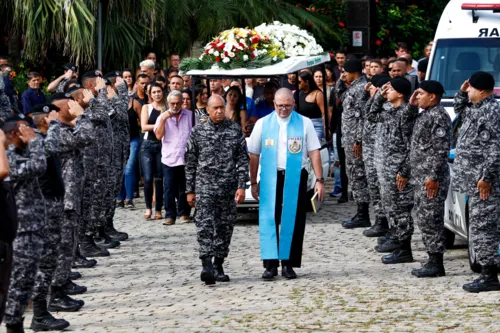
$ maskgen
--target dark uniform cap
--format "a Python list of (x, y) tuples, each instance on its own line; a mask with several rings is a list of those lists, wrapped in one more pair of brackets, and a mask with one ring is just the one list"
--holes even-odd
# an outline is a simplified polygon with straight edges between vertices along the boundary
[(373, 76), (372, 77), (370, 80), (373, 85), (378, 88), (382, 87), (385, 84), (391, 80), (391, 79), (388, 75), (384, 74), (377, 74)]
[(362, 64), (360, 60), (356, 59), (351, 59), (347, 61), (346, 62), (344, 66), (344, 70), (349, 73), (354, 73), (358, 72), (361, 73), (362, 71)]
[(390, 83), (393, 89), (402, 94), (406, 96), (410, 95), (411, 93), (411, 83), (406, 79), (401, 77), (397, 77), (390, 80)]
[(420, 84), (419, 88), (431, 94), (443, 95), (445, 92), (444, 88), (440, 82), (433, 80), (425, 80), (420, 83)]
[(70, 95), (75, 91), (79, 89), (83, 89), (83, 87), (79, 84), (75, 84), (77, 85), (74, 85), (67, 89), (66, 94), (69, 94)]
[(40, 104), (36, 105), (31, 109), (31, 113), (32, 115), (43, 114), (47, 114), (51, 112), (52, 111), (60, 111), (60, 108), (54, 105), (55, 104)]
[(493, 90), (495, 85), (495, 81), (493, 77), (490, 73), (480, 71), (475, 73), (471, 76), (469, 80), (469, 84), (474, 88), (480, 90)]
[(27, 117), (22, 114), (15, 114), (17, 115), (12, 115), (8, 117), (4, 120), (2, 125), (1, 128), (4, 132), (9, 132), (15, 129), (16, 125), (18, 121), (28, 121)]
[(109, 72), (103, 76), (107, 85), (111, 85), (111, 81), (109, 79), (113, 77), (121, 77), (121, 73), (118, 71), (111, 71), (113, 72)]
[(71, 70), (74, 72), (78, 71), (78, 67), (76, 65), (69, 63), (67, 65), (66, 63), (63, 67), (64, 69)]
[(417, 70), (420, 72), (426, 73), (427, 71), (429, 60), (429, 59), (425, 58), (427, 59), (422, 60), (418, 63)]
[(52, 103), (59, 100), (70, 99), (68, 100), (73, 100), (70, 93), (66, 92), (67, 93), (56, 93), (52, 95), (51, 95), (50, 99), (50, 103)]
[(97, 71), (89, 71), (85, 73), (84, 73), (82, 77), (81, 78), (82, 83), (84, 79), (93, 78), (102, 77), (102, 75)]

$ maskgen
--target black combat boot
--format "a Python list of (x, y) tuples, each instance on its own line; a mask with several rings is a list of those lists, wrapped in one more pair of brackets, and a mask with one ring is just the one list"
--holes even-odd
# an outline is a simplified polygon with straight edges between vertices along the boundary
[(127, 233), (118, 231), (114, 228), (113, 219), (108, 219), (107, 224), (105, 228), (105, 232), (112, 240), (119, 241), (124, 241), (128, 239), (129, 237)]
[(287, 279), (296, 279), (297, 277), (297, 275), (288, 261), (283, 260), (282, 263), (282, 276), (283, 276)]
[(370, 227), (371, 225), (369, 214), (369, 203), (357, 203), (358, 209), (357, 213), (351, 220), (345, 221), (342, 224), (343, 227), (348, 229), (355, 228)]
[(97, 263), (98, 262), (94, 259), (88, 259), (81, 254), (80, 249), (80, 245), (78, 245), (76, 249), (75, 257), (74, 262), (72, 266), (72, 268), (90, 268), (94, 267)]
[(400, 241), (400, 247), (389, 254), (382, 257), (382, 262), (385, 264), (391, 264), (406, 263), (413, 262), (413, 259), (411, 247), (411, 238), (405, 239), (407, 240)]
[(424, 264), (421, 268), (412, 270), (411, 274), (417, 277), (437, 277), (446, 276), (445, 271), (443, 263), (443, 253), (428, 253), (429, 257), (428, 261)]
[(400, 243), (398, 238), (395, 234), (395, 233), (389, 235), (389, 233), (388, 232), (389, 237), (386, 237), (384, 242), (375, 246), (375, 250), (380, 253), (389, 253), (399, 248), (400, 248)]
[(80, 254), (86, 257), (105, 257), (110, 255), (109, 251), (96, 245), (94, 241), (92, 236), (85, 235), (82, 240), (80, 244)]
[(70, 271), (69, 275), (69, 279), (72, 280), (76, 280), (81, 278), (82, 276), (79, 272), (75, 271)]
[(387, 233), (383, 236), (378, 237), (377, 240), (377, 244), (380, 245), (385, 243), (386, 242), (391, 238), (395, 236), (396, 232), (396, 228), (393, 226), (391, 227), (390, 227)]
[(215, 280), (219, 282), (229, 282), (230, 280), (229, 276), (225, 274), (223, 268), (224, 258), (219, 258), (215, 257), (214, 260), (213, 264), (214, 270)]
[(11, 324), (7, 324), (6, 323), (7, 333), (23, 333), (25, 332), (23, 327), (24, 317), (23, 317), (20, 323)]
[(464, 284), (463, 287), (464, 290), (470, 292), (475, 293), (491, 291), (500, 291), (500, 283), (499, 283), (497, 267), (496, 265), (489, 265), (487, 266), (481, 266), (481, 273), (479, 278), (470, 283)]
[(30, 328), (35, 332), (44, 331), (62, 330), (66, 328), (70, 325), (66, 320), (62, 319), (56, 319), (48, 312), (47, 307), (47, 302), (44, 296), (40, 298), (33, 300), (33, 316)]
[(67, 295), (76, 295), (85, 293), (87, 291), (87, 287), (83, 286), (80, 286), (76, 284), (70, 280), (68, 280), (68, 282), (64, 285), (62, 286), (63, 292)]
[(52, 286), (51, 291), (49, 303), (48, 310), (52, 312), (74, 312), (79, 310), (84, 304), (84, 302), (80, 300), (75, 300), (70, 297), (66, 295), (61, 287)]
[(120, 244), (120, 242), (116, 240), (113, 240), (110, 236), (106, 234), (104, 225), (100, 227), (98, 227), (98, 236), (94, 238), (95, 243), (100, 247), (108, 249), (117, 248)]
[(389, 231), (388, 221), (386, 217), (381, 217), (377, 216), (374, 225), (370, 228), (363, 231), (363, 235), (367, 237), (380, 237), (386, 235)]
[(214, 268), (212, 263), (212, 259), (211, 257), (207, 257), (202, 259), (202, 263), (203, 267), (202, 271), (200, 275), (201, 280), (207, 285), (210, 285), (215, 284), (216, 278), (215, 280), (214, 272)]

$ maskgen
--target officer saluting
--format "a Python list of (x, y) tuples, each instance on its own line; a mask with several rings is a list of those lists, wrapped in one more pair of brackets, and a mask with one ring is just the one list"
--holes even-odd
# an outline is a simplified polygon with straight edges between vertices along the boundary
[(459, 131), (454, 164), (454, 190), (469, 195), (470, 239), (478, 261), (481, 266), (481, 274), (479, 278), (470, 283), (463, 285), (463, 289), (470, 292), (494, 291), (500, 289), (496, 265), (499, 261), (498, 249), (500, 241), (500, 234), (498, 228), (498, 221), (500, 213), (500, 186), (498, 173), (500, 165), (500, 107), (493, 94), (495, 83), (493, 76), (485, 72), (476, 72), (469, 80), (465, 81), (456, 95), (454, 103), (455, 111), (462, 120), (462, 125)]

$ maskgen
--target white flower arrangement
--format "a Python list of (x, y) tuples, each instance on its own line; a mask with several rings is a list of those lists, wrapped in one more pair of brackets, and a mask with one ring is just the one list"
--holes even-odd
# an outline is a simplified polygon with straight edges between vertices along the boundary
[(259, 25), (255, 29), (258, 33), (268, 35), (273, 42), (282, 49), (287, 57), (302, 56), (308, 56), (320, 54), (324, 52), (322, 46), (317, 43), (314, 37), (310, 35), (307, 31), (301, 29), (295, 25), (285, 24), (275, 20), (273, 23)]

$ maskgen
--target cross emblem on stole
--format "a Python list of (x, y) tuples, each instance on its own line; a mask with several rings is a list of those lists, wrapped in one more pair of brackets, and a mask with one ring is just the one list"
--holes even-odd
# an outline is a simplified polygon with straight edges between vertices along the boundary
[(270, 138), (269, 138), (265, 140), (265, 146), (268, 147), (274, 146), (274, 140)]

